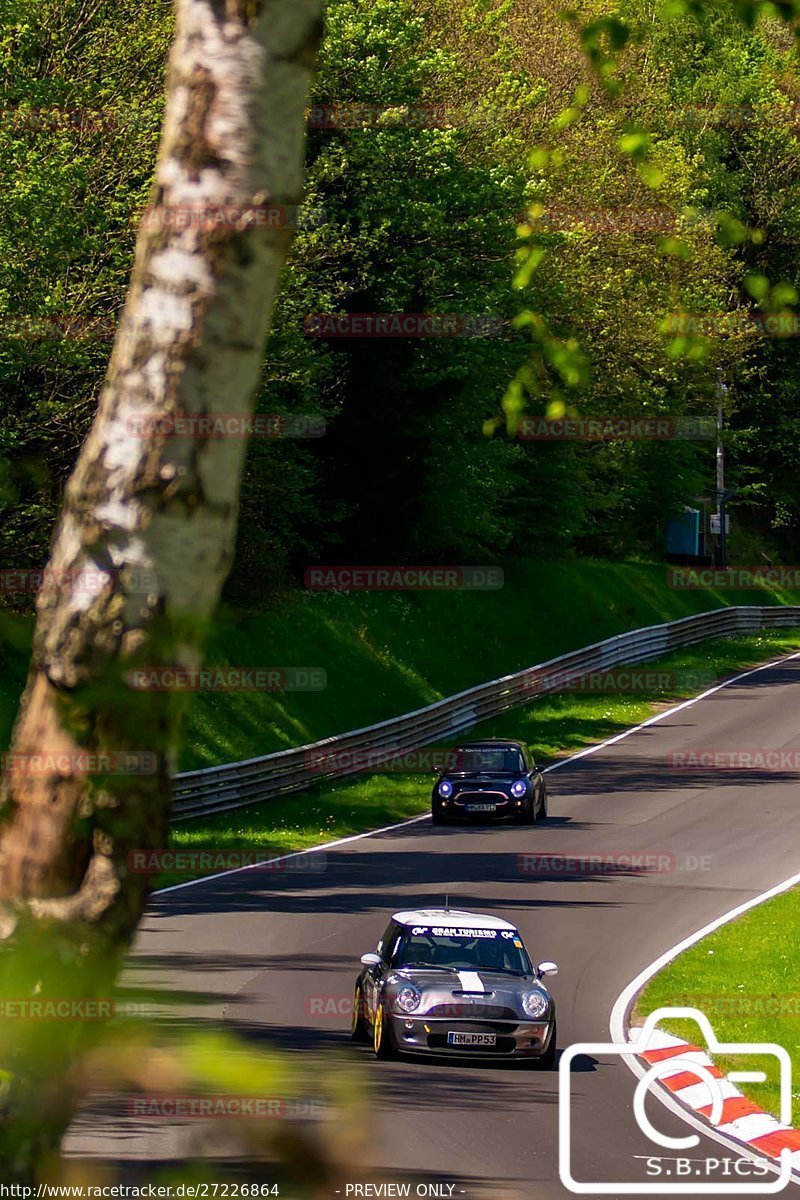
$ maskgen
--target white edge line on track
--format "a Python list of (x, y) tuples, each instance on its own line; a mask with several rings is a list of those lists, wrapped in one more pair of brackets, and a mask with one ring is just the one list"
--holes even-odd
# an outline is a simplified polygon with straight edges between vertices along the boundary
[[(618, 734), (557, 761), (544, 768), (542, 773), (548, 773), (619, 742), (639, 731), (687, 708), (737, 682), (754, 674), (800, 657), (799, 651), (742, 672), (694, 697), (673, 706)], [(152, 896), (161, 895), (192, 886), (210, 882), (231, 875), (258, 868), (268, 863), (279, 863), (304, 855), (324, 851), (408, 826), (430, 818), (430, 814), (426, 812), (407, 820), (377, 829), (367, 831), (250, 864), (168, 886), (154, 891)], [(767, 894), (751, 903), (767, 898)], [(735, 910), (727, 919), (737, 915)], [(675, 949), (678, 953), (682, 946)]]
[[(786, 892), (800, 883), (800, 873), (796, 873), (771, 888), (730, 910), (690, 935), (662, 954), (640, 972), (626, 987), (614, 1003), (609, 1020), (609, 1027), (612, 1041), (616, 1043), (626, 1042), (626, 1017), (636, 996), (655, 975), (683, 952), (704, 939), (705, 937), (761, 904)], [(653, 1093), (666, 1107), (693, 1128), (709, 1138), (753, 1161), (765, 1163), (765, 1156), (753, 1150), (748, 1144), (719, 1132), (707, 1122), (702, 1121), (664, 1089), (656, 1088)], [(640, 1080), (648, 1069), (633, 1055), (625, 1055), (622, 1060)], [(780, 1166), (767, 1160), (767, 1164), (774, 1174), (780, 1174)], [(792, 1175), (793, 1182), (800, 1182), (800, 1168), (794, 1168)]]

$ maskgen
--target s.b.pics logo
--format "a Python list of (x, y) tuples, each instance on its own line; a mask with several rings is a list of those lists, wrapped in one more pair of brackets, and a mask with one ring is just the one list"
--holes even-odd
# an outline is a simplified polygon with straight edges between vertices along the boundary
[[(707, 1017), (695, 1007), (664, 1007), (653, 1012), (640, 1030), (631, 1030), (628, 1042), (578, 1043), (566, 1048), (559, 1061), (559, 1172), (562, 1185), (572, 1193), (588, 1195), (769, 1195), (783, 1190), (791, 1180), (793, 1159), (791, 1120), (791, 1061), (785, 1048), (773, 1043), (720, 1043)], [(640, 1181), (576, 1179), (573, 1152), (590, 1133), (575, 1121), (572, 1110), (574, 1070), (572, 1065), (579, 1056), (595, 1061), (623, 1057), (638, 1078), (630, 1105), (637, 1126), (652, 1149), (634, 1157), (645, 1164), (645, 1177)], [(728, 1157), (685, 1157), (685, 1152), (700, 1146), (699, 1135), (672, 1136), (659, 1129), (644, 1107), (649, 1094), (662, 1087), (673, 1098), (668, 1105), (697, 1129), (707, 1128), (710, 1137), (731, 1149)], [(736, 1084), (763, 1083), (769, 1078), (779, 1083), (779, 1121), (763, 1112), (743, 1095)], [(697, 1024), (703, 1038), (694, 1046), (658, 1028), (663, 1019), (690, 1019)], [(743, 1060), (724, 1075), (709, 1055)], [(753, 1150), (770, 1155), (778, 1163), (754, 1154)]]

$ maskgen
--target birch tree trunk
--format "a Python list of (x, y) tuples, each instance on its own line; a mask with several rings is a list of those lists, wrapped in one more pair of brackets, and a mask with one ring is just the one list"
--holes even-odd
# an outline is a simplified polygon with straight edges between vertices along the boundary
[[(177, 0), (177, 32), (169, 63), (165, 120), (150, 209), (139, 231), (132, 279), (95, 421), (68, 486), (38, 607), (33, 657), (0, 794), (0, 974), (3, 998), (107, 996), (147, 899), (148, 879), (126, 870), (130, 849), (167, 845), (170, 769), (179, 733), (180, 706), (174, 694), (132, 692), (124, 682), (133, 665), (198, 667), (204, 635), (232, 560), (245, 439), (241, 428), (252, 407), (272, 305), (291, 236), (281, 213), (301, 200), (305, 105), (320, 31), (319, 0)], [(93, 1037), (91, 1022), (61, 1022), (56, 1032), (43, 1022), (5, 1020), (0, 1033), (0, 1068), (12, 1074), (0, 1140), (2, 1178), (29, 1181), (55, 1151), (73, 1110), (69, 1067)], [(187, 436), (172, 436), (167, 418), (221, 417), (232, 434), (206, 436), (196, 423)], [(85, 761), (86, 751), (108, 756), (98, 769)]]

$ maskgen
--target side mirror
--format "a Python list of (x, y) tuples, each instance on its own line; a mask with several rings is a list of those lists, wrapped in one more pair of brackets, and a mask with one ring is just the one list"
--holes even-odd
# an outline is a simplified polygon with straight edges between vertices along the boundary
[(435, 775), (442, 775), (443, 767), (439, 765), (434, 765), (432, 768), (432, 773)]
[(557, 964), (551, 961), (545, 961), (537, 965), (537, 975), (541, 977), (543, 976), (556, 975), (558, 972), (558, 968)]
[(362, 955), (360, 961), (362, 965), (369, 967), (378, 966), (382, 961), (379, 955), (375, 953), (367, 953)]

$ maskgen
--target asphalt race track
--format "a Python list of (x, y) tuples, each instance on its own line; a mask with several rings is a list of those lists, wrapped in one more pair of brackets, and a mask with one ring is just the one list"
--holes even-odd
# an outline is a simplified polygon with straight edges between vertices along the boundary
[[(391, 911), (441, 903), (447, 891), (453, 906), (495, 913), (518, 925), (536, 962), (552, 957), (561, 971), (551, 983), (559, 1007), (559, 1044), (608, 1039), (611, 1006), (627, 983), (654, 958), (701, 926), (800, 870), (799, 780), (797, 772), (673, 769), (666, 764), (673, 751), (800, 747), (797, 696), (800, 659), (759, 672), (618, 742), (548, 773), (550, 820), (538, 827), (432, 828), (428, 820), (328, 850), (323, 871), (298, 873), (248, 870), (156, 896), (139, 935), (129, 979), (203, 996), (200, 1020), (226, 1023), (299, 1054), (349, 1046), (349, 1017), (330, 1015), (341, 997), (350, 997), (360, 954), (372, 949)], [(413, 1177), (456, 1183), (455, 1195), (568, 1196), (558, 1177), (558, 1073), (431, 1061), (375, 1062), (370, 1047), (350, 1047), (373, 1081), (376, 1100), (367, 1176), (377, 1183)], [(645, 1179), (644, 1158), (660, 1153), (634, 1125), (630, 1109), (635, 1079), (617, 1059), (586, 1059), (573, 1077), (576, 1176), (613, 1182)], [(185, 1123), (135, 1119), (98, 1101), (73, 1127), (66, 1148), (71, 1155), (135, 1162), (168, 1160), (183, 1153), (192, 1134)], [(663, 856), (662, 869), (615, 868), (528, 873), (519, 855), (618, 856), (645, 853)], [(653, 1100), (649, 1116), (666, 1134), (687, 1135), (687, 1127)], [(689, 1156), (718, 1158), (728, 1151), (706, 1139)]]

